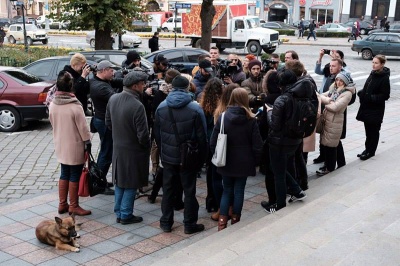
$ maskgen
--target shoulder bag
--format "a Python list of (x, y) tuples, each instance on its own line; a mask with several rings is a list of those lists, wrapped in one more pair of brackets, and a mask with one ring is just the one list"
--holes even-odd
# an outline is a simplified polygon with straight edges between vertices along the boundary
[(90, 196), (89, 187), (89, 179), (90, 179), (89, 175), (89, 171), (88, 167), (89, 163), (89, 157), (88, 152), (85, 152), (85, 163), (83, 167), (82, 172), (80, 177), (79, 182), (78, 196), (83, 197), (88, 197)]
[(214, 165), (218, 167), (222, 167), (226, 165), (226, 160), (227, 140), (227, 134), (224, 134), (224, 116), (225, 112), (223, 112), (221, 118), (221, 122), (220, 131), (218, 134), (218, 136), (215, 151), (211, 160)]

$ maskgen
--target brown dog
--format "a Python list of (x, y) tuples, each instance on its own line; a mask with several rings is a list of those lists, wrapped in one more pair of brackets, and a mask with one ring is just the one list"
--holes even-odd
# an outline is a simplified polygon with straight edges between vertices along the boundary
[(56, 247), (56, 249), (76, 252), (80, 251), (79, 247), (80, 247), (76, 240), (77, 237), (79, 237), (75, 229), (75, 218), (73, 214), (66, 218), (62, 219), (58, 217), (55, 217), (55, 221), (48, 220), (46, 221), (42, 221), (36, 228), (36, 236), (39, 241), (43, 243), (51, 245)]

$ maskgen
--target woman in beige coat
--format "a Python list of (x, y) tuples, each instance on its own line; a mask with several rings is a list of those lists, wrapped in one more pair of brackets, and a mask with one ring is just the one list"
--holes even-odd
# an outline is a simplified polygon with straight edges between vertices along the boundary
[(330, 87), (328, 91), (320, 95), (322, 104), (325, 104), (325, 109), (322, 115), (325, 122), (321, 136), (321, 144), (326, 147), (326, 152), (325, 156), (326, 168), (319, 171), (317, 171), (317, 175), (321, 176), (326, 174), (335, 170), (336, 166), (337, 147), (339, 143), (343, 128), (344, 112), (351, 100), (352, 96), (355, 92), (355, 88), (354, 84), (350, 84), (350, 76), (345, 72), (340, 72), (336, 77), (334, 82)]
[[(61, 214), (67, 212), (82, 216), (91, 214), (90, 211), (82, 209), (79, 205), (79, 198), (78, 194), (79, 182), (85, 160), (84, 155), (85, 149), (90, 150), (91, 145), (89, 128), (87, 124), (82, 106), (73, 93), (73, 77), (67, 71), (61, 71), (57, 81), (57, 91), (54, 98), (49, 107), (49, 118), (53, 128), (53, 138), (55, 149), (55, 153), (58, 161), (61, 165), (61, 174), (59, 182), (59, 203), (58, 212)], [(69, 198), (70, 204), (67, 203), (67, 197), (69, 193)]]

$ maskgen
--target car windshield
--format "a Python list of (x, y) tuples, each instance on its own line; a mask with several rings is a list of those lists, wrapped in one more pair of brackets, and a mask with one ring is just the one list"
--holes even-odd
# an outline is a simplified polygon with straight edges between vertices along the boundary
[(258, 18), (250, 18), (252, 19), (247, 19), (247, 24), (249, 28), (257, 28), (260, 24), (260, 19)]
[(7, 70), (3, 72), (7, 74), (19, 83), (22, 84), (26, 85), (27, 84), (37, 83), (38, 82), (43, 81), (42, 79), (26, 72), (18, 70)]
[(34, 31), (38, 29), (35, 25), (31, 24), (30, 25), (26, 24), (25, 27), (27, 31)]

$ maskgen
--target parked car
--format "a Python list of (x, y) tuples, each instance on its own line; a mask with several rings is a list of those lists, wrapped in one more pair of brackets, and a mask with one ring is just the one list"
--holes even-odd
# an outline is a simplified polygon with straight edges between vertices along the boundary
[[(34, 25), (32, 24), (25, 24), (28, 45), (32, 45), (34, 41), (35, 42), (42, 42), (43, 44), (47, 44), (49, 38), (46, 31), (39, 29)], [(21, 24), (14, 24), (9, 26), (9, 28), (6, 34), (6, 38), (7, 37), (9, 42), (13, 44), (17, 42), (18, 41), (24, 41), (23, 25)]]
[(182, 48), (175, 48), (160, 50), (149, 54), (144, 56), (144, 58), (153, 63), (154, 58), (157, 54), (161, 54), (168, 59), (172, 67), (176, 68), (182, 72), (191, 73), (192, 69), (198, 64), (198, 56), (201, 54), (209, 54), (208, 52), (202, 49), (196, 48), (191, 48), (186, 47)]
[(349, 27), (343, 24), (339, 23), (330, 23), (323, 25), (318, 28), (315, 29), (316, 32), (338, 32), (347, 33), (351, 34), (351, 27)]
[(361, 53), (363, 59), (367, 60), (371, 60), (375, 55), (380, 54), (388, 56), (400, 56), (400, 33), (382, 32), (384, 33), (374, 33), (363, 39), (362, 40), (354, 41), (351, 48), (354, 51)]
[[(170, 17), (166, 22), (162, 23), (161, 28), (164, 32), (173, 31), (174, 31), (176, 25), (177, 31), (180, 31), (182, 27), (182, 18), (178, 16), (178, 17)], [(176, 20), (176, 24), (175, 26), (175, 22)]]
[[(15, 16), (10, 20), (10, 24), (18, 24), (16, 23), (22, 24), (23, 22), (23, 17), (21, 16)], [(36, 19), (32, 17), (29, 17), (25, 16), (25, 24), (36, 24)]]
[(44, 119), (48, 117), (44, 103), (46, 99), (48, 89), (52, 84), (47, 82), (43, 82), (43, 80), (18, 68), (10, 67), (0, 67), (0, 132), (14, 132), (21, 128), (27, 121)]
[[(360, 21), (360, 34), (363, 35), (367, 35), (372, 30), (374, 30), (374, 27), (372, 23), (365, 21)], [(352, 22), (351, 20), (345, 23), (343, 23), (347, 26), (352, 27), (355, 21), (353, 20)]]
[[(133, 48), (137, 48), (142, 43), (142, 39), (137, 35), (134, 32), (126, 31), (126, 33), (122, 35), (122, 40), (121, 47)], [(87, 33), (86, 37), (86, 41), (93, 49), (95, 46), (95, 31), (91, 31)], [(112, 33), (112, 37), (115, 43), (118, 43), (118, 34)]]
[(0, 27), (4, 27), (8, 28), (10, 25), (11, 24), (10, 19), (6, 18), (0, 18)]
[[(309, 29), (309, 26), (311, 22), (311, 20), (304, 20), (303, 22), (305, 29), (305, 30)], [(293, 25), (294, 27), (298, 28), (299, 24), (300, 24), (300, 20), (293, 23)]]
[[(42, 80), (49, 81), (54, 83), (56, 80), (59, 72), (64, 69), (64, 65), (69, 65), (70, 63), (71, 56), (56, 56), (52, 57), (49, 57), (37, 60), (38, 61), (33, 62), (22, 68), (25, 71), (42, 79)], [(102, 58), (89, 57), (91, 58), (87, 58), (87, 63), (94, 66), (106, 59)], [(120, 67), (117, 66), (114, 68), (119, 71)]]
[[(87, 58), (94, 57), (99, 58), (103, 58), (111, 62), (115, 65), (120, 66), (122, 65), (122, 62), (126, 60), (126, 55), (129, 51), (119, 50), (95, 50), (93, 51), (80, 51), (79, 53), (83, 54)], [(152, 63), (142, 57), (141, 58), (141, 62), (143, 66), (147, 69), (151, 69), (152, 67)], [(68, 54), (72, 55), (76, 53), (75, 52), (71, 52)]]
[[(46, 22), (46, 18), (48, 18), (44, 15), (40, 15), (42, 16), (38, 16), (36, 19), (36, 23), (37, 25), (41, 25), (45, 23)], [(51, 18), (48, 19), (50, 24), (51, 22), (52, 24), (53, 19), (49, 19)]]
[(272, 22), (267, 22), (260, 25), (260, 26), (264, 28), (275, 29), (286, 29), (295, 30), (298, 28), (290, 25), (280, 21), (274, 21)]
[[(50, 20), (52, 21), (49, 21), (49, 28), (52, 29), (67, 29), (67, 28), (69, 24), (69, 22), (62, 22), (54, 20)], [(46, 23), (44, 22), (40, 24), (38, 24), (43, 30), (46, 26)]]
[[(391, 24), (389, 30), (389, 32), (398, 33), (400, 33), (400, 23), (398, 24)], [(384, 32), (384, 30), (382, 29), (376, 29), (369, 31), (368, 34), (369, 35), (373, 33)]]

